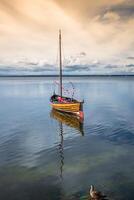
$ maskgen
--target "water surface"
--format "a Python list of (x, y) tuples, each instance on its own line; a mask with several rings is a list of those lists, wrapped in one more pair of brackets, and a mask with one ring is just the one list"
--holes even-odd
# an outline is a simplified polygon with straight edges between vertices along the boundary
[(53, 86), (54, 78), (25, 78), (0, 78), (0, 199), (3, 200), (58, 200), (69, 200), (88, 199), (88, 189), (92, 183), (96, 188), (106, 194), (108, 199), (121, 200), (133, 200), (134, 178), (134, 121), (134, 77), (112, 77), (69, 78), (65, 78), (65, 87), (70, 88), (69, 81), (73, 81), (75, 86), (75, 97), (85, 101), (84, 106), (84, 111), (85, 115), (84, 124), (79, 123), (78, 121), (56, 113), (52, 113), (49, 101), (51, 95), (56, 87)]

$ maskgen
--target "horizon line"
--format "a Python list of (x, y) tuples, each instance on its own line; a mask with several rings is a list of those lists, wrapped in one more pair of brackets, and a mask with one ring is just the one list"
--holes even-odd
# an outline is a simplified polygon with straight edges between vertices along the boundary
[[(120, 77), (118, 76), (127, 77), (125, 76), (129, 77), (129, 76), (133, 77), (134, 75), (134, 74), (87, 74), (89, 75), (83, 74), (81, 75), (77, 74), (69, 75), (65, 74), (65, 75), (62, 76), (65, 77), (102, 77), (100, 76), (105, 77)], [(0, 75), (0, 78), (2, 78), (6, 77), (4, 78), (9, 77), (25, 77), (23, 78), (28, 77), (58, 77), (60, 76), (55, 74), (51, 75), (50, 74), (46, 75)]]

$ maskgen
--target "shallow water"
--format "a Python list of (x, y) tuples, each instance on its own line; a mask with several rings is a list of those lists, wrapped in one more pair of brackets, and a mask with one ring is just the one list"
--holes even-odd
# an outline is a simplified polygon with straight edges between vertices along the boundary
[(73, 81), (76, 89), (75, 97), (79, 99), (84, 99), (84, 111), (85, 117), (83, 125), (76, 120), (51, 112), (49, 98), (55, 88), (53, 82), (53, 78), (0, 78), (0, 199), (3, 200), (58, 200), (74, 200), (89, 199), (88, 190), (91, 184), (92, 184), (99, 190), (106, 194), (108, 199), (115, 200), (133, 200), (134, 178), (134, 121), (134, 77), (102, 77), (91, 77), (89, 78), (65, 78), (65, 87), (70, 88), (69, 81)]

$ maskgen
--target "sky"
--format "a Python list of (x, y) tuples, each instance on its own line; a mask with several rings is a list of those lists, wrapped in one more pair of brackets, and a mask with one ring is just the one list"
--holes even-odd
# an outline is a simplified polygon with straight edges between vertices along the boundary
[(49, 69), (53, 66), (54, 71), (57, 64), (58, 56), (58, 32), (60, 28), (62, 31), (62, 40), (63, 58), (66, 72), (71, 74), (71, 71), (85, 73), (83, 72), (94, 73), (134, 73), (134, 0), (62, 0), (0, 0), (0, 69), (7, 70), (11, 67), (10, 71), (14, 68), (17, 70), (23, 67), (25, 70), (29, 70), (38, 68), (38, 70), (43, 68), (45, 71), (52, 71)]

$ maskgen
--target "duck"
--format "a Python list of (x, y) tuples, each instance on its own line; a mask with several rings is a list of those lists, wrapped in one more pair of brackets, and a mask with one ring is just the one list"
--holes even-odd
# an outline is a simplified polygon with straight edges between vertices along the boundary
[(95, 190), (93, 185), (91, 185), (89, 190), (90, 196), (92, 200), (104, 200), (106, 196), (105, 195), (101, 195), (103, 194), (99, 191), (97, 191)]

